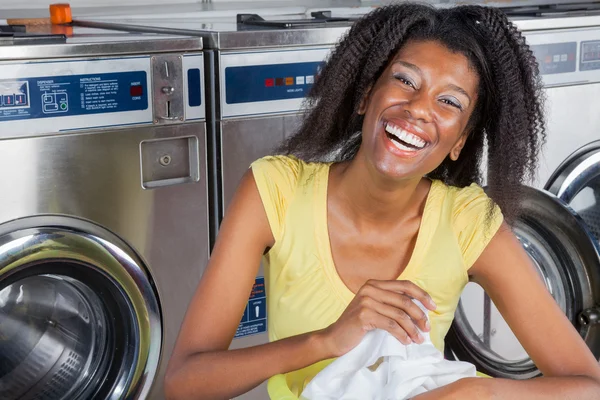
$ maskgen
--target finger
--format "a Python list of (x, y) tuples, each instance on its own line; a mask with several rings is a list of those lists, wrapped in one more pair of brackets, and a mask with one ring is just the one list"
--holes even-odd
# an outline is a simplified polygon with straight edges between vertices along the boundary
[(394, 320), (401, 329), (403, 329), (413, 342), (418, 343), (423, 343), (424, 337), (419, 330), (419, 328), (408, 313), (401, 309), (384, 303), (380, 303), (374, 306), (374, 310), (378, 313), (386, 317)]
[(387, 331), (403, 344), (408, 345), (412, 343), (412, 340), (405, 330), (393, 319), (373, 311), (370, 315), (369, 321), (368, 325), (367, 330), (381, 329)]
[(378, 296), (376, 300), (395, 309), (404, 314), (410, 319), (411, 323), (416, 324), (418, 328), (424, 331), (430, 331), (430, 326), (427, 314), (413, 302), (411, 298), (406, 295), (383, 290), (374, 296)]
[(382, 288), (381, 286), (387, 286), (382, 282), (384, 284), (371, 284), (363, 286), (357, 295), (371, 298), (381, 303), (385, 303), (403, 311), (414, 321), (422, 331), (426, 332), (430, 331), (430, 326), (427, 315), (420, 307), (415, 304), (409, 295), (399, 293), (395, 291), (390, 291), (388, 285), (388, 290)]
[(386, 290), (405, 294), (420, 301), (425, 307), (433, 311), (437, 308), (437, 306), (429, 294), (411, 281), (369, 281), (368, 284)]

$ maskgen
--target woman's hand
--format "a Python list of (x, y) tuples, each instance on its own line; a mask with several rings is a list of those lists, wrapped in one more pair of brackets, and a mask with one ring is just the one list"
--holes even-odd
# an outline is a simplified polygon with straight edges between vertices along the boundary
[(427, 316), (411, 299), (418, 299), (428, 310), (435, 310), (436, 305), (427, 293), (410, 281), (384, 281), (370, 280), (363, 285), (347, 308), (337, 321), (322, 332), (332, 357), (338, 357), (346, 353), (356, 346), (368, 331), (379, 329), (386, 330), (404, 344), (417, 343), (422, 343), (424, 339), (419, 330), (427, 332), (430, 328)]

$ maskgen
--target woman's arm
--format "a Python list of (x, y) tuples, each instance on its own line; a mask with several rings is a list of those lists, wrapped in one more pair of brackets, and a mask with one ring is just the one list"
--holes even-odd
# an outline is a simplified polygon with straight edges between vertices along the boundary
[[(560, 399), (595, 400), (600, 398), (600, 366), (579, 334), (548, 292), (523, 248), (508, 226), (504, 224), (469, 271), (472, 280), (481, 285), (490, 297), (524, 348), (544, 376), (521, 382), (503, 379), (466, 379), (448, 387), (430, 393), (431, 398), (454, 398), (452, 392), (458, 391), (464, 399), (488, 398), (499, 399)], [(427, 400), (425, 395), (418, 400)]]
[(252, 173), (250, 169), (245, 175), (221, 225), (220, 231), (211, 258), (188, 309), (168, 367), (165, 383), (165, 390), (167, 399), (228, 399), (248, 391), (273, 375), (302, 368), (329, 356), (318, 333), (303, 335), (255, 347), (228, 351), (246, 304), (265, 249), (273, 246), (274, 240)]

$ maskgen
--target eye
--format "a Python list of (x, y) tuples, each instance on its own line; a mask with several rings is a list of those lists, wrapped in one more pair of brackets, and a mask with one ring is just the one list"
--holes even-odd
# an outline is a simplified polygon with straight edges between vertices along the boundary
[(407, 77), (403, 75), (399, 74), (395, 74), (397, 75), (394, 75), (394, 78), (398, 80), (402, 83), (410, 87), (415, 88), (415, 84)]
[(463, 108), (461, 104), (456, 99), (450, 98), (444, 98), (440, 99), (440, 101), (445, 104), (449, 105), (456, 108), (461, 111), (463, 110)]

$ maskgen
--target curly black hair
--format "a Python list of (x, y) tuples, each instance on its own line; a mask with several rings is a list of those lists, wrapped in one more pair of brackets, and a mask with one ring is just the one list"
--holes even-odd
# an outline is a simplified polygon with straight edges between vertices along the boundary
[(507, 221), (511, 223), (518, 214), (518, 200), (523, 182), (534, 177), (540, 149), (545, 140), (542, 87), (537, 63), (523, 36), (502, 11), (496, 8), (477, 6), (461, 6), (450, 8), (437, 8), (420, 4), (403, 3), (378, 8), (355, 22), (330, 55), (306, 100), (304, 120), (298, 131), (279, 148), (279, 153), (293, 155), (306, 161), (343, 161), (352, 159), (360, 148), (363, 117), (357, 113), (361, 101), (398, 51), (408, 40), (433, 40), (444, 44), (449, 50), (465, 55), (480, 78), (478, 100), (468, 124), (469, 136), (458, 160), (453, 162), (449, 157), (428, 176), (454, 186), (463, 187), (473, 183), (482, 184), (482, 159), (487, 146), (487, 191), (492, 199), (490, 213), (495, 202), (500, 206)]

